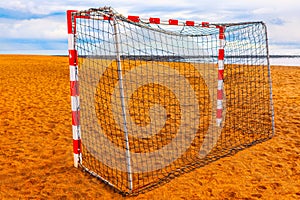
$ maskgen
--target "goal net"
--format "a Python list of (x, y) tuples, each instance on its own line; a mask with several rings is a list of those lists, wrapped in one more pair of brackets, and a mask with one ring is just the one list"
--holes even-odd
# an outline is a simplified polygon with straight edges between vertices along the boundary
[(73, 135), (74, 155), (74, 166), (79, 166), (124, 194), (135, 194), (162, 184), (179, 175), (272, 137), (274, 133), (274, 125), (270, 69), (269, 65), (266, 26), (263, 22), (231, 23), (214, 24), (205, 22), (183, 21), (172, 19), (164, 21), (159, 18), (142, 19), (137, 16), (124, 17), (109, 7), (81, 11), (68, 11), (68, 23)]

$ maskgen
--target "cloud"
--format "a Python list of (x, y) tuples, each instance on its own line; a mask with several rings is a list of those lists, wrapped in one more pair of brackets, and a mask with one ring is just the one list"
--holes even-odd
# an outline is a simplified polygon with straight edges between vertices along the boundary
[(48, 14), (52, 12), (55, 12), (64, 10), (64, 8), (65, 4), (60, 2), (60, 1), (55, 0), (51, 1), (43, 1), (43, 2), (36, 0), (29, 0), (25, 1), (17, 0), (11, 0), (7, 1), (1, 1), (0, 4), (0, 8), (12, 11), (14, 11), (16, 16), (20, 13), (35, 14)]
[(278, 18), (274, 18), (270, 20), (270, 22), (271, 24), (283, 26), (285, 24), (285, 20), (282, 19), (277, 17)]
[(0, 31), (0, 38), (30, 39), (62, 39), (66, 38), (66, 25), (65, 21), (60, 21), (60, 17), (54, 16), (42, 18), (34, 18), (22, 20), (17, 20), (11, 19), (13, 20), (0, 19), (0, 28), (5, 31)]

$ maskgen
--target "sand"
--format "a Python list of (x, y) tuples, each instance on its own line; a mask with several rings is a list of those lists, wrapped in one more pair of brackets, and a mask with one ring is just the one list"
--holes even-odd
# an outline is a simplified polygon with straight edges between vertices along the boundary
[[(70, 105), (68, 57), (0, 55), (0, 135), (1, 139), (0, 152), (0, 199), (102, 199), (122, 199), (123, 197), (95, 178), (73, 167), (73, 156)], [(275, 137), (265, 142), (239, 152), (233, 156), (227, 157), (174, 179), (170, 182), (158, 188), (128, 199), (267, 199), (300, 199), (300, 67), (286, 67), (272, 66), (273, 91), (274, 95), (276, 131)]]

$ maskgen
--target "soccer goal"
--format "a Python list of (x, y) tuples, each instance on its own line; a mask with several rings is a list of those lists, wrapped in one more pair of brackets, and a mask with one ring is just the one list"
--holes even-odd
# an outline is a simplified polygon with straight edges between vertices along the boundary
[(274, 114), (272, 100), (272, 90), (266, 25), (262, 22), (230, 23), (215, 23), (188, 21), (182, 21), (174, 19), (165, 20), (152, 17), (145, 19), (135, 16), (123, 16), (109, 7), (81, 11), (67, 10), (72, 114), (74, 158), (74, 165), (81, 168), (102, 180), (124, 194), (136, 194), (164, 183), (181, 174), (205, 165), (220, 158), (271, 138), (274, 133)]

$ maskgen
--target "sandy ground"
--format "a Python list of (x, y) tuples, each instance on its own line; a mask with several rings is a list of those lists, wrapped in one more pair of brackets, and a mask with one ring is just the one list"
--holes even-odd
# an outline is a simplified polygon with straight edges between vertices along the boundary
[[(1, 139), (0, 152), (0, 199), (122, 199), (123, 197), (95, 178), (88, 175), (73, 167), (73, 157), (70, 108), (69, 72), (68, 57), (0, 55), (0, 135)], [(272, 139), (222, 159), (183, 175), (160, 187), (146, 193), (127, 199), (267, 199), (300, 199), (300, 67), (282, 67), (272, 66), (273, 87), (275, 110), (276, 136)]]

